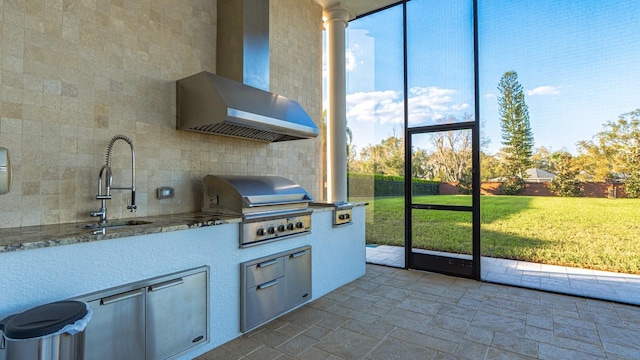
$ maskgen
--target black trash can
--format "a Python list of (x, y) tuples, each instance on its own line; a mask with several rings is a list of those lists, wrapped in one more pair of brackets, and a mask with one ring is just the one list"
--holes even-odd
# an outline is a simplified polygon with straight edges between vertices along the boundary
[(82, 301), (69, 301), (56, 302), (36, 307), (21, 313), (8, 316), (0, 321), (0, 329), (3, 333), (0, 343), (4, 345), (6, 353), (6, 360), (84, 360), (84, 331), (92, 313), (87, 304)]

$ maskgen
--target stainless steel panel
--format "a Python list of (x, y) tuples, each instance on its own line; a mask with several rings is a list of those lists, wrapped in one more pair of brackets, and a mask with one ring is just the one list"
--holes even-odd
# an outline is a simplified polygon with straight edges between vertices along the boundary
[(87, 302), (94, 313), (85, 330), (85, 359), (126, 359), (137, 360), (145, 358), (145, 300), (143, 288)]
[[(303, 247), (246, 262), (240, 264), (241, 288), (241, 305), (240, 328), (241, 332), (246, 332), (269, 321), (311, 298), (311, 246)], [(272, 268), (256, 276), (256, 270), (260, 264), (260, 268), (266, 269)], [(283, 269), (278, 268), (282, 265)]]
[(253, 139), (263, 141), (285, 141), (314, 138), (318, 136), (318, 128), (299, 103), (294, 100), (246, 85), (242, 83), (207, 72), (199, 73), (176, 81), (177, 109), (176, 126), (178, 130), (183, 130)]
[(285, 286), (281, 278), (269, 281), (265, 283), (246, 290), (246, 312), (243, 332), (255, 327), (269, 320), (282, 313), (284, 309)]
[(353, 204), (345, 202), (326, 203), (320, 202), (315, 202), (308, 204), (313, 207), (334, 207), (332, 223), (333, 227), (339, 227), (352, 224), (352, 212)]
[(272, 218), (266, 217), (262, 217), (260, 221), (248, 222), (243, 223), (241, 227), (240, 240), (240, 247), (246, 247), (260, 243), (260, 244), (272, 241), (276, 241), (298, 235), (308, 234), (311, 230), (311, 211), (299, 212), (303, 215), (292, 214), (286, 217), (276, 216)]
[[(155, 352), (148, 352), (148, 342), (156, 343), (165, 341), (167, 347), (175, 347), (172, 351), (166, 350), (178, 356), (188, 348), (206, 343), (209, 339), (208, 328), (208, 298), (209, 266), (200, 267), (130, 283), (80, 296), (74, 299), (87, 302), (94, 312), (86, 330), (87, 336), (86, 359), (157, 359), (170, 357), (158, 357)], [(166, 300), (166, 309), (161, 309), (157, 306), (162, 302), (162, 296), (156, 296), (164, 292), (181, 288), (190, 288), (195, 281), (202, 287), (197, 291), (186, 290), (186, 294), (180, 294), (184, 299), (171, 302)], [(164, 338), (169, 333), (179, 339), (187, 334), (182, 328), (188, 326), (200, 329), (204, 325), (203, 337), (189, 338), (189, 342), (184, 341), (180, 344), (166, 342)], [(177, 317), (180, 321), (163, 323), (163, 315)], [(145, 329), (152, 325), (158, 325), (158, 328), (150, 332)], [(187, 315), (182, 303), (194, 311)], [(149, 294), (154, 294), (154, 299), (149, 303)], [(153, 304), (153, 311), (149, 312), (149, 304)], [(175, 321), (174, 317), (165, 321)], [(158, 334), (157, 340), (152, 338)], [(196, 302), (200, 306), (193, 306)], [(199, 276), (191, 278), (194, 274)]]
[(217, 9), (216, 74), (269, 92), (269, 1), (259, 0), (217, 0)]
[(334, 210), (333, 219), (333, 227), (337, 227), (345, 225), (351, 225), (352, 223), (352, 209), (350, 208), (348, 209), (336, 209)]
[(250, 266), (246, 266), (246, 288), (251, 288), (256, 286), (281, 277), (284, 276), (285, 270), (284, 256), (272, 259), (266, 260)]
[(290, 309), (311, 299), (311, 249), (307, 248), (292, 253), (285, 257), (285, 276), (284, 278), (286, 285), (285, 309)]
[(165, 359), (184, 351), (195, 345), (208, 341), (207, 326), (208, 317), (207, 306), (208, 301), (207, 290), (207, 275), (205, 271), (195, 274), (176, 278), (148, 286), (146, 294), (147, 298), (146, 359)]

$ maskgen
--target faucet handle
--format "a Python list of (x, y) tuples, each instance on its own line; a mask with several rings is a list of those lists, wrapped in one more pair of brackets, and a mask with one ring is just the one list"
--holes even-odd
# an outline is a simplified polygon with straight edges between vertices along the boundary
[(135, 189), (134, 185), (132, 185), (131, 192), (131, 205), (128, 205), (127, 208), (128, 209), (132, 212), (136, 212), (137, 207), (135, 203)]
[(97, 195), (96, 198), (98, 200), (108, 200), (112, 199), (112, 196), (110, 195)]

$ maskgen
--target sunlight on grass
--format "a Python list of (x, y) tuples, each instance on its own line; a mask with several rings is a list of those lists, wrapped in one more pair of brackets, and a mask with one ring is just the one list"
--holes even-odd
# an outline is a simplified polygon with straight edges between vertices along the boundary
[[(640, 201), (635, 199), (615, 199), (508, 196), (483, 196), (481, 200), (481, 239), (483, 256), (513, 259), (549, 264), (640, 274)], [(446, 211), (413, 210), (412, 214), (414, 225), (414, 235), (413, 244), (415, 248), (471, 254), (471, 213)], [(367, 209), (367, 243), (404, 246), (404, 197), (369, 199), (370, 205)], [(431, 203), (458, 205), (470, 203), (468, 197), (463, 195), (417, 197), (413, 201), (426, 204)]]

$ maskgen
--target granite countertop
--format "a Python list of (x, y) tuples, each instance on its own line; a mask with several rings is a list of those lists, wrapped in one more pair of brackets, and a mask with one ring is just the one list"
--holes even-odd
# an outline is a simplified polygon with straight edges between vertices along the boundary
[(94, 229), (89, 229), (82, 226), (93, 223), (91, 221), (52, 225), (47, 225), (0, 229), (0, 253), (79, 243), (111, 239), (156, 233), (176, 231), (202, 227), (241, 222), (242, 218), (238, 216), (222, 216), (217, 214), (203, 213), (184, 213), (113, 220), (115, 221), (125, 221), (129, 220), (141, 222), (151, 222), (146, 224), (110, 228), (106, 228), (104, 234), (93, 234)]
[[(143, 222), (150, 222), (145, 224), (106, 228), (103, 234), (94, 234), (95, 229), (83, 227), (83, 225), (96, 223), (96, 221), (85, 221), (85, 222), (10, 228), (0, 228), (0, 253), (42, 248), (47, 247), (121, 238), (140, 235), (183, 230), (202, 227), (234, 223), (239, 223), (243, 220), (241, 216), (227, 216), (208, 213), (197, 212), (193, 213), (173, 214), (112, 220), (116, 222), (130, 221)], [(334, 209), (333, 205), (324, 203), (311, 204), (314, 212), (329, 211)], [(369, 203), (352, 203), (353, 207), (366, 205)]]

